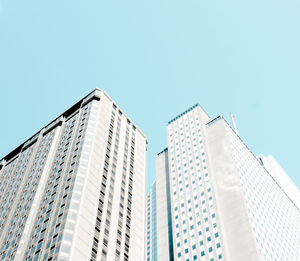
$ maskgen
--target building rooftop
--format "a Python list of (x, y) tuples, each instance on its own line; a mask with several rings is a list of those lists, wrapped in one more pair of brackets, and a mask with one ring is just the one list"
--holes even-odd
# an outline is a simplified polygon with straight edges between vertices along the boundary
[(175, 121), (179, 118), (181, 117), (190, 111), (198, 106), (200, 106), (198, 103), (194, 105), (185, 111), (174, 118), (172, 120), (168, 121), (168, 125)]
[(100, 98), (100, 93), (103, 93), (108, 99), (112, 101), (114, 105), (118, 107), (118, 108), (126, 117), (141, 134), (146, 138), (145, 134), (138, 128), (136, 126), (126, 114), (122, 111), (105, 91), (98, 88), (95, 89), (85, 96), (72, 106), (49, 123), (43, 127), (37, 132), (32, 136), (16, 148), (1, 159), (0, 160), (0, 171), (1, 169), (1, 164), (5, 161), (7, 162), (13, 158), (18, 154), (25, 148), (34, 142), (37, 138), (42, 130), (44, 130), (44, 135), (48, 133), (50, 131), (57, 126), (62, 124), (62, 119), (70, 116), (82, 106), (94, 99), (99, 100)]

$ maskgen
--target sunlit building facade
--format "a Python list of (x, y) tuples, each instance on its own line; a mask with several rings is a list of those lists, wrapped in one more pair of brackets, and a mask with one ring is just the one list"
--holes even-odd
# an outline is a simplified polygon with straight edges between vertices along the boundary
[(73, 106), (1, 160), (0, 167), (0, 260), (128, 260), (134, 260), (139, 261), (144, 259), (145, 198), (146, 137), (104, 91), (96, 89)]
[[(300, 260), (300, 212), (294, 198), (286, 192), (287, 188), (278, 183), (264, 165), (253, 154), (222, 116), (211, 119), (198, 103), (167, 123), (168, 149), (157, 155), (156, 172), (156, 203), (157, 228), (159, 225), (159, 216), (169, 211), (171, 215), (164, 215), (164, 226), (157, 229), (157, 241), (167, 241), (168, 218), (170, 216), (172, 236), (167, 244), (157, 244), (157, 253), (169, 251), (169, 260), (188, 261), (197, 260), (206, 260), (210, 261), (225, 260), (236, 261), (245, 260), (249, 261)], [(165, 180), (165, 186), (159, 186), (158, 180)], [(158, 206), (158, 202), (165, 205), (162, 211)], [(157, 260), (168, 260), (158, 255)], [(172, 245), (172, 251), (167, 247)], [(169, 196), (170, 202), (166, 201)], [(162, 155), (165, 161), (163, 164)]]

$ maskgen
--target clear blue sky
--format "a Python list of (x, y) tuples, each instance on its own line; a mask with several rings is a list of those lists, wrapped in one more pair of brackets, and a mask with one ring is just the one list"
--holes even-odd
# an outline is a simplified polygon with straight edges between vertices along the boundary
[(272, 154), (300, 188), (300, 123), (299, 119), (300, 105), (300, 2), (296, 0), (229, 0), (225, 1), (185, 0), (145, 0), (109, 1), (98, 0), (84, 1), (69, 0), (35, 1), (0, 0), (0, 108), (1, 114), (0, 137), (0, 159), (95, 87), (103, 88), (148, 136), (148, 184), (155, 179), (155, 155), (166, 146), (166, 122), (197, 102), (213, 117), (222, 114), (228, 119), (230, 111), (234, 113), (241, 136), (254, 153)]

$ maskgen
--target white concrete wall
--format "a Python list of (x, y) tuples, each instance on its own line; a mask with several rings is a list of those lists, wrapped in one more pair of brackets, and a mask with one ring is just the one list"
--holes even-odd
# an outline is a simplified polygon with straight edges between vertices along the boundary
[[(100, 96), (100, 101), (93, 101), (93, 106), (84, 143), (79, 167), (78, 176), (76, 179), (72, 201), (70, 209), (76, 209), (77, 219), (66, 224), (66, 238), (72, 236), (70, 256), (68, 257), (60, 253), (60, 258), (68, 258), (68, 260), (90, 260), (93, 242), (101, 182), (103, 173), (103, 165), (106, 152), (108, 132), (110, 123), (113, 101), (103, 91), (98, 91)], [(136, 128), (135, 135), (135, 150), (131, 218), (129, 260), (143, 260), (144, 256), (145, 200), (146, 158), (146, 137)], [(119, 141), (118, 154), (116, 165), (116, 171), (110, 220), (109, 234), (107, 250), (106, 260), (115, 260), (120, 201), (120, 192), (123, 166), (125, 135), (128, 117), (122, 112)], [(102, 260), (102, 251), (106, 216), (108, 205), (108, 192), (110, 184), (110, 177), (116, 134), (115, 130), (113, 135), (108, 173), (106, 186), (106, 190), (97, 254), (97, 260)], [(123, 218), (122, 242), (121, 247), (120, 260), (123, 260), (126, 224), (126, 213), (127, 189), (126, 191)], [(130, 160), (130, 149), (132, 130), (132, 126), (130, 125), (128, 167)], [(117, 108), (115, 119), (115, 125), (114, 129), (116, 129), (118, 113)], [(126, 189), (128, 183), (128, 174), (126, 180)], [(67, 242), (63, 238), (63, 243)]]
[[(94, 105), (91, 112), (91, 116), (96, 118), (89, 120), (86, 139), (85, 139), (76, 180), (73, 193), (72, 203), (79, 205), (77, 213), (78, 215), (77, 221), (72, 226), (72, 222), (66, 225), (66, 229), (70, 226), (69, 234), (71, 234), (74, 226), (73, 239), (70, 260), (89, 260), (91, 255), (92, 243), (94, 234), (100, 187), (101, 183), (108, 131), (109, 121), (110, 123), (111, 104), (106, 96), (102, 95), (100, 102), (94, 101)], [(69, 233), (67, 229), (65, 233)]]
[(221, 233), (221, 240), (223, 247), (224, 260), (237, 261), (243, 260), (252, 261), (258, 261), (259, 259), (254, 236), (252, 232), (246, 204), (237, 167), (235, 163), (229, 139), (225, 127), (226, 123), (222, 120), (219, 120), (212, 125), (206, 128), (206, 133), (207, 148), (209, 171), (213, 190), (217, 221), (220, 227)]
[(136, 147), (135, 151), (134, 174), (133, 191), (132, 208), (131, 227), (130, 238), (129, 261), (140, 261), (144, 259), (145, 239), (144, 230), (145, 232), (145, 211), (146, 189), (146, 140), (144, 136), (140, 132), (136, 131)]

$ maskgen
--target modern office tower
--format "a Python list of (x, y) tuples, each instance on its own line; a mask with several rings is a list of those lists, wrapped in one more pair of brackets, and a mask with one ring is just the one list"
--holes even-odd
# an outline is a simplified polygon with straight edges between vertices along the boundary
[(157, 260), (157, 239), (156, 234), (157, 236), (156, 213), (156, 186), (155, 182), (154, 182), (151, 187), (150, 191), (147, 195), (146, 210), (146, 244), (145, 243), (146, 251), (145, 249), (146, 256), (146, 260), (149, 261), (153, 261)]
[(145, 194), (146, 139), (144, 135), (104, 91), (96, 89), (73, 106), (1, 160), (0, 169), (0, 260), (7, 260), (134, 260), (139, 261), (144, 259)]
[(146, 248), (146, 261), (169, 260), (173, 260), (173, 250), (171, 206), (169, 173), (168, 160), (168, 150), (166, 149), (158, 153), (156, 160), (156, 180), (151, 187), (150, 191), (147, 196), (147, 207), (146, 216), (147, 220), (146, 235), (147, 241)]
[[(169, 260), (187, 261), (198, 260), (205, 260), (212, 261), (223, 260), (238, 261), (245, 260), (249, 261), (300, 260), (300, 210), (292, 199), (252, 153), (237, 134), (228, 124), (222, 116), (211, 119), (201, 107), (197, 104), (170, 121), (167, 126), (168, 148), (157, 155), (156, 189), (157, 243), (157, 260), (166, 261), (159, 254), (168, 250), (167, 245), (173, 247), (173, 252), (169, 251)], [(168, 239), (166, 230), (172, 231), (172, 239)], [(168, 220), (171, 215), (171, 229), (169, 229)], [(168, 241), (168, 244), (158, 243)]]

